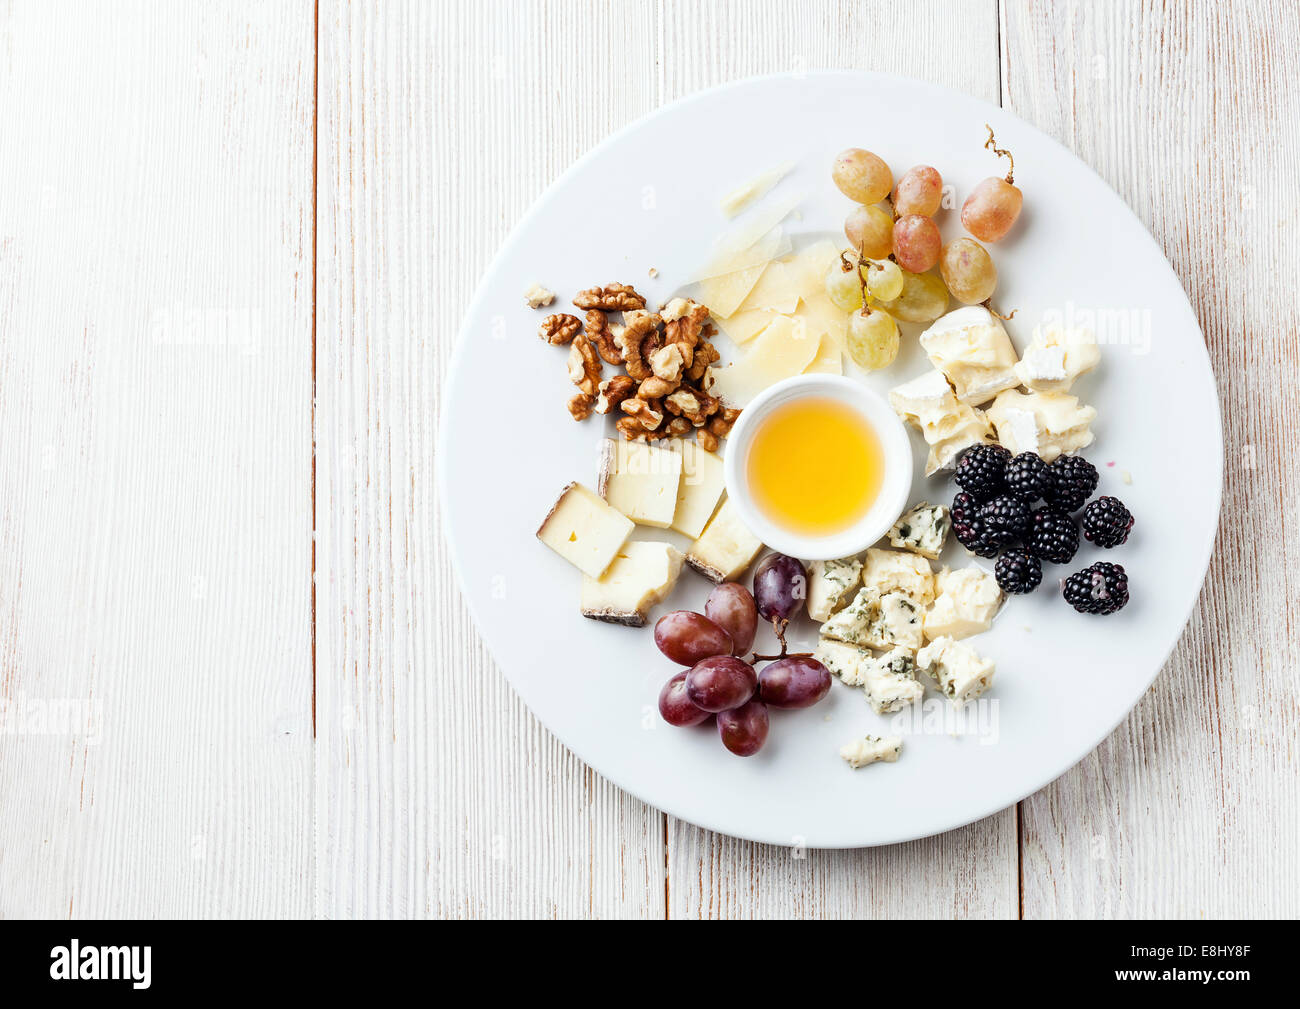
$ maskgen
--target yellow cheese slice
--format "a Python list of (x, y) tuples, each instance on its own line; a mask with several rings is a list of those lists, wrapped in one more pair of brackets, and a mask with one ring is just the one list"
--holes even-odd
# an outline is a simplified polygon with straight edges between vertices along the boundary
[(832, 241), (822, 240), (802, 249), (796, 254), (786, 259), (793, 282), (801, 297), (806, 299), (816, 295), (824, 296), (826, 275), (830, 267), (838, 263), (840, 251)]
[(822, 292), (805, 297), (793, 317), (797, 326), (802, 326), (809, 335), (814, 338), (829, 337), (841, 351), (845, 349), (849, 314), (838, 308)]
[(829, 336), (823, 335), (820, 339), (817, 354), (805, 369), (805, 373), (815, 373), (839, 375), (843, 375), (843, 359), (841, 347)]
[(787, 174), (795, 167), (795, 162), (787, 162), (758, 176), (728, 193), (721, 201), (721, 207), (725, 215), (730, 218), (735, 216), (752, 202), (763, 197)]
[(715, 384), (708, 391), (733, 406), (744, 407), (760, 392), (779, 381), (800, 374), (817, 355), (820, 341), (809, 337), (788, 317), (778, 316), (765, 330), (750, 343), (743, 358), (728, 366), (714, 369)]
[(718, 320), (719, 327), (734, 344), (741, 345), (747, 343), (759, 334), (778, 316), (766, 310), (742, 310), (735, 313), (725, 320)]
[(760, 309), (766, 309), (786, 314), (794, 312), (799, 303), (800, 293), (785, 263), (780, 261), (769, 262), (761, 276), (740, 307), (742, 311)]
[(698, 300), (709, 308), (711, 314), (718, 319), (728, 319), (745, 300), (766, 268), (766, 263), (746, 269), (701, 281)]

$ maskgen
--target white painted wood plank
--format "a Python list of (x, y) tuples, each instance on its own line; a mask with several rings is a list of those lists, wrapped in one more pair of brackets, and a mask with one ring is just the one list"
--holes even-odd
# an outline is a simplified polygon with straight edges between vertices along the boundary
[(1007, 106), (1070, 146), (1124, 197), (1161, 243), (1188, 291), (1210, 348), (1225, 422), (1225, 513), (1205, 589), (1187, 630), (1158, 680), (1131, 716), (1098, 750), (1054, 785), (1024, 802), (1025, 917), (1295, 917), (1300, 911), (1300, 791), (1296, 786), (1298, 653), (1294, 625), (1300, 594), (1300, 554), (1294, 530), (1300, 486), (1290, 444), (1300, 422), (1300, 393), (1293, 379), (1300, 354), (1300, 320), (1293, 289), (1300, 265), (1295, 236), (1300, 217), (1300, 98), (1293, 83), (1300, 15), (1291, 3), (1250, 0), (1239, 4), (1007, 4), (1003, 28)]
[[(307, 4), (7, 5), (0, 17), (0, 518), (0, 917), (303, 915), (311, 909), (311, 840), (310, 386), (312, 25)], [(64, 703), (71, 719), (38, 725), (37, 708)]]
[[(318, 688), (317, 851), (320, 872), (315, 909), (325, 916), (664, 916), (663, 817), (587, 769), (531, 717), (486, 654), (459, 597), (438, 523), (434, 477), (440, 387), (459, 325), (477, 280), (514, 224), (552, 178), (606, 134), (656, 105), (654, 6), (648, 4), (462, 2), (454, 4), (321, 3), (319, 31), (320, 102), (317, 357)], [(484, 409), (503, 409), (485, 389)]]
[[(741, 842), (668, 817), (670, 917), (1016, 917), (1018, 897), (1015, 809), (1008, 809), (983, 821), (936, 838), (883, 849), (834, 852), (807, 852)], [(904, 16), (897, 6), (839, 2), (789, 4), (774, 0), (762, 3), (728, 4), (665, 3), (664, 11), (661, 101), (670, 101), (698, 89), (757, 74), (827, 68), (853, 68), (895, 72), (933, 81), (996, 102), (998, 98), (998, 51), (996, 3), (910, 3)], [(844, 110), (845, 144), (866, 143), (872, 129), (888, 128), (874, 123), (872, 109)]]

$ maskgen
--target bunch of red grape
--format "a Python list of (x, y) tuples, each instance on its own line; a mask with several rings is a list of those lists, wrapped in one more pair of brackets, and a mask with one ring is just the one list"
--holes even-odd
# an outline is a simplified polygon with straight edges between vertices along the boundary
[[(831, 677), (825, 666), (807, 654), (786, 654), (784, 629), (803, 604), (807, 576), (800, 561), (786, 555), (772, 554), (755, 571), (753, 594), (736, 581), (719, 584), (709, 595), (703, 614), (682, 609), (662, 616), (654, 628), (655, 644), (671, 660), (689, 668), (674, 675), (660, 691), (659, 710), (665, 721), (676, 726), (695, 726), (716, 715), (716, 722), (723, 745), (734, 754), (751, 757), (766, 743), (769, 727), (768, 708), (806, 708), (818, 702), (830, 691)], [(747, 662), (743, 657), (753, 644), (760, 617), (772, 624), (782, 645), (780, 656), (751, 655)], [(759, 672), (753, 664), (768, 661)]]

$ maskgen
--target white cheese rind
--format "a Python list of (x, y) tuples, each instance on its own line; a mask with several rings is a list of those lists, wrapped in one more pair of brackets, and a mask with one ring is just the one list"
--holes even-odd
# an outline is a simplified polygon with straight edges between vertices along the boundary
[(852, 768), (857, 769), (878, 762), (896, 762), (901, 754), (902, 740), (899, 736), (881, 737), (868, 735), (845, 745), (839, 750), (839, 754)]
[(862, 563), (854, 557), (812, 562), (811, 566), (807, 606), (810, 617), (815, 620), (825, 621), (848, 600), (860, 583)]
[(716, 583), (735, 579), (747, 569), (762, 548), (762, 543), (744, 525), (729, 498), (725, 500), (710, 520), (700, 537), (693, 543), (686, 555), (686, 564)]
[(682, 569), (684, 556), (668, 543), (629, 541), (622, 548), (599, 579), (584, 574), (579, 606), (584, 617), (636, 627), (647, 624), (649, 611), (671, 592)]
[(716, 509), (725, 489), (724, 463), (720, 457), (701, 448), (694, 442), (679, 441), (673, 447), (682, 454), (682, 473), (671, 528), (693, 540), (699, 537)]
[(914, 552), (932, 560), (938, 558), (944, 546), (951, 527), (951, 521), (948, 508), (942, 505), (932, 505), (924, 501), (915, 505), (902, 515), (888, 533), (891, 545)]
[(958, 401), (946, 377), (936, 370), (895, 388), (889, 392), (890, 403), (901, 418), (919, 429), (930, 448), (925, 471), (927, 476), (952, 466), (960, 452), (973, 445), (993, 440), (993, 429), (983, 412)]
[(996, 428), (998, 441), (1014, 455), (1032, 451), (1049, 463), (1061, 454), (1077, 451), (1092, 443), (1094, 437), (1089, 427), (1097, 414), (1092, 406), (1080, 406), (1076, 396), (1058, 392), (1038, 392), (1022, 393), (1017, 390), (1007, 390), (999, 394), (986, 414)]
[(1004, 598), (994, 575), (976, 566), (952, 570), (945, 567), (936, 578), (938, 595), (924, 619), (924, 634), (927, 641), (943, 637), (959, 639), (988, 630)]
[(943, 693), (958, 705), (977, 698), (991, 686), (995, 670), (995, 663), (989, 659), (983, 659), (969, 646), (956, 642), (952, 638), (940, 637), (919, 651), (916, 658), (917, 667), (931, 675)]
[(634, 529), (634, 523), (580, 483), (574, 482), (564, 488), (535, 535), (545, 544), (584, 573), (594, 578), (600, 578)]
[(614, 448), (602, 452), (599, 482), (604, 484), (603, 494), (608, 503), (637, 524), (666, 529), (672, 524), (676, 508), (683, 465), (681, 454), (641, 442), (606, 439)]
[(929, 564), (925, 558), (913, 553), (877, 548), (867, 550), (861, 577), (863, 586), (874, 588), (882, 595), (892, 591), (905, 593), (924, 607), (933, 601), (935, 593), (934, 576)]
[(1015, 372), (1016, 352), (1001, 321), (983, 306), (970, 306), (948, 313), (937, 320), (919, 337), (919, 342), (936, 368), (952, 382), (958, 402), (976, 406), (990, 399), (1003, 390), (1016, 386), (1019, 382)]
[(901, 646), (915, 652), (922, 644), (923, 612), (920, 604), (902, 592), (888, 592), (883, 594), (871, 586), (860, 589), (852, 602), (829, 619), (820, 628), (821, 636), (856, 645), (886, 650)]
[(1066, 392), (1079, 376), (1095, 368), (1101, 357), (1095, 335), (1087, 329), (1066, 329), (1059, 326), (1039, 326), (1033, 331), (1030, 342), (1016, 367), (1016, 373), (1020, 383), (1032, 390), (1042, 392)]

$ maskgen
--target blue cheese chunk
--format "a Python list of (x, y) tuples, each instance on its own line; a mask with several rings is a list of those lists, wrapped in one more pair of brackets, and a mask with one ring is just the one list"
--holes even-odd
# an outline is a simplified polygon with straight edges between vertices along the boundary
[(864, 586), (850, 604), (823, 624), (820, 631), (822, 636), (860, 646), (888, 650), (900, 646), (914, 652), (922, 645), (923, 612), (920, 604), (908, 595), (897, 591), (881, 592), (874, 587)]
[(958, 705), (978, 697), (991, 686), (995, 670), (995, 663), (989, 659), (982, 659), (970, 646), (958, 643), (949, 637), (940, 637), (921, 649), (916, 658), (917, 667), (931, 675), (941, 691)]
[(935, 592), (934, 575), (927, 560), (917, 554), (885, 549), (868, 549), (862, 573), (862, 584), (866, 587), (872, 587), (882, 594), (890, 592), (902, 592), (924, 606), (928, 605), (934, 600)]
[(915, 662), (910, 651), (904, 648), (897, 648), (878, 658), (867, 649), (829, 639), (822, 639), (814, 653), (816, 658), (847, 685), (861, 687), (874, 710), (879, 714), (891, 713), (922, 698), (925, 690), (915, 676)]
[(825, 621), (851, 598), (853, 590), (859, 586), (862, 563), (855, 558), (850, 557), (842, 559), (812, 562), (807, 605), (809, 614), (814, 620)]
[(891, 545), (916, 553), (933, 560), (938, 558), (945, 544), (951, 525), (948, 508), (941, 505), (936, 506), (923, 501), (915, 505), (900, 517), (888, 534)]
[(901, 754), (902, 740), (899, 736), (881, 737), (866, 735), (861, 739), (851, 742), (840, 749), (839, 754), (852, 768), (857, 769), (879, 761), (896, 762)]

